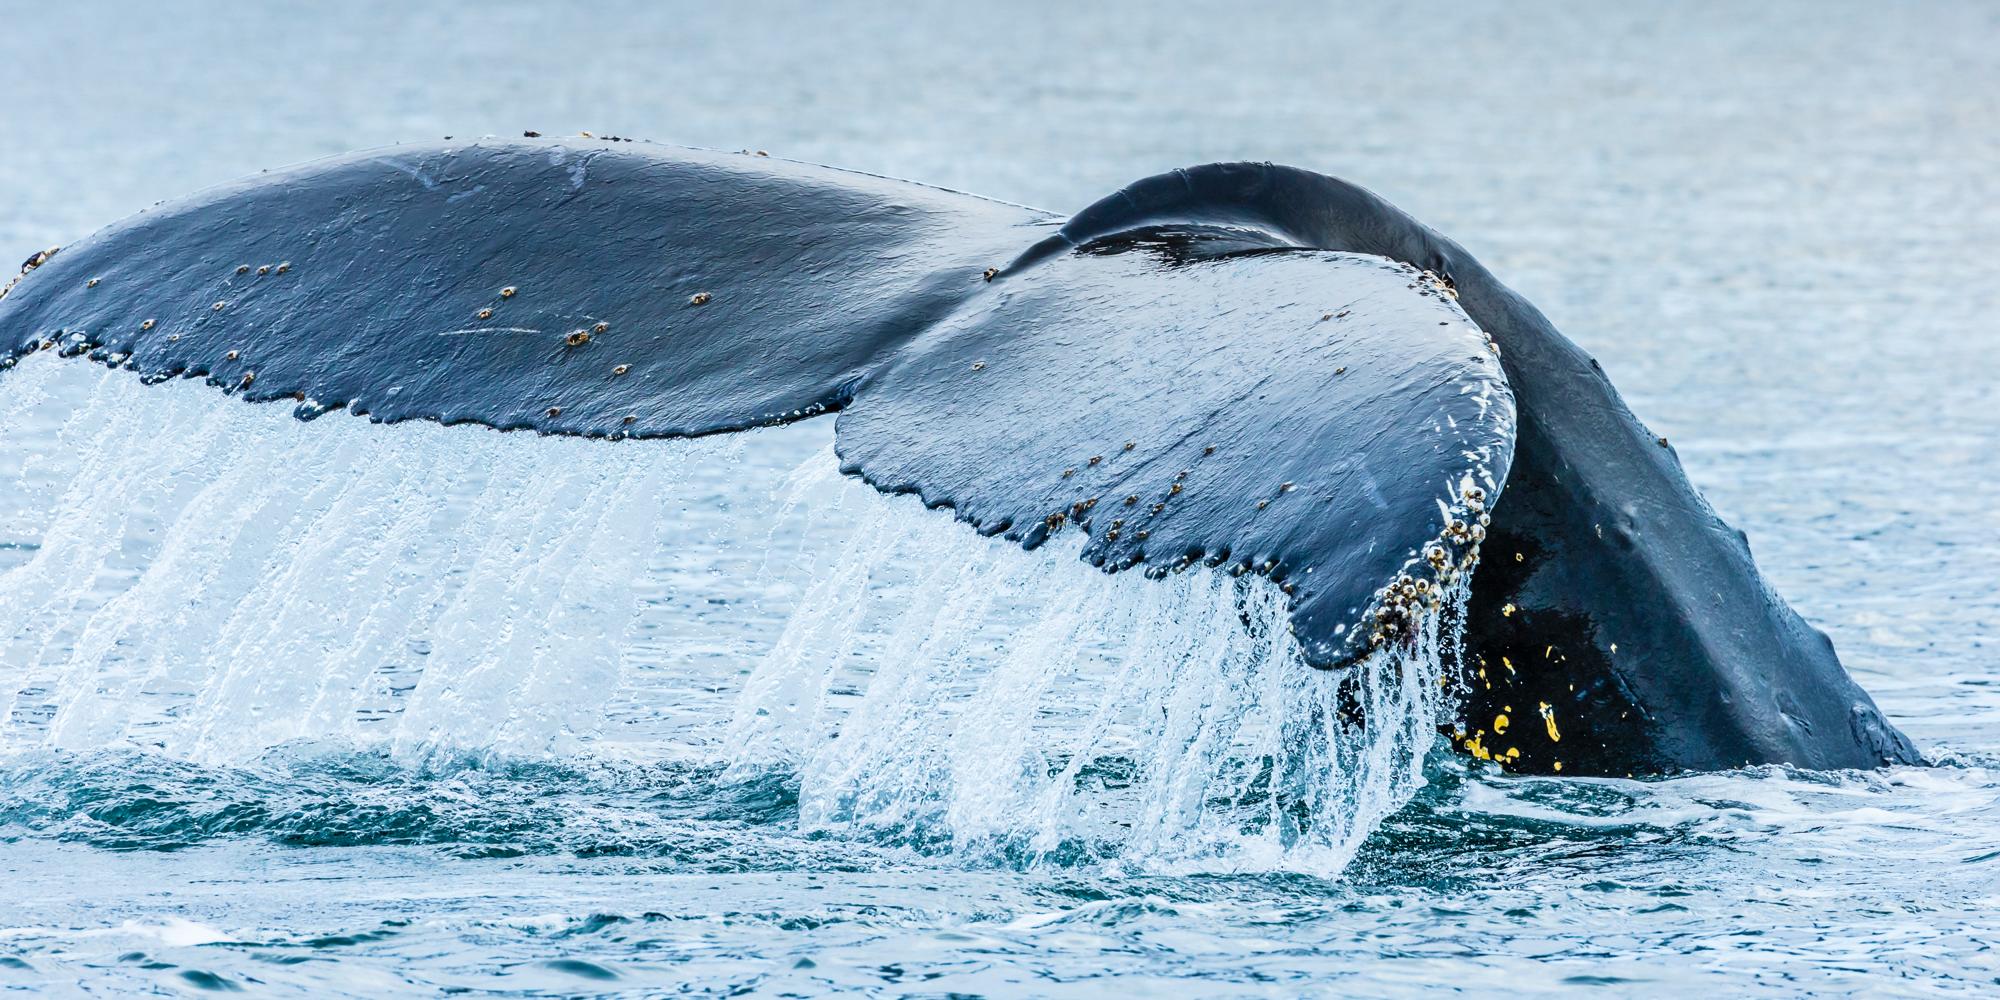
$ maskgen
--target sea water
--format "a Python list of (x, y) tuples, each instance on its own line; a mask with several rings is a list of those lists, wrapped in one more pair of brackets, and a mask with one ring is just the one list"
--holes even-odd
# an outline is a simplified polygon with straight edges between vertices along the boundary
[(2000, 14), (1978, 3), (1620, 9), (1581, 4), (1363, 5), (1247, 4), (1222, 26), (1147, 6), (995, 5), (912, 15), (845, 3), (780, 9), (632, 4), (566, 14), (526, 5), (261, 7), (185, 15), (134, 5), (15, 5), (4, 9), (0, 248), (18, 259), (156, 201), (272, 165), (395, 139), (588, 129), (831, 162), (1066, 211), (1147, 173), (1209, 159), (1276, 159), (1350, 176), (1460, 240), (1594, 354), (1725, 516), (1748, 531), (1761, 566), (1938, 767), (1822, 774), (1770, 767), (1659, 780), (1514, 778), (1452, 756), (1430, 739), (1445, 632), (1344, 675), (1302, 669), (1268, 588), (1215, 574), (1105, 575), (1074, 558), (1073, 538), (1028, 554), (837, 475), (827, 420), (699, 442), (591, 442), (330, 416), (308, 423), (210, 391), (38, 356), (0, 381), (0, 984), (52, 994), (235, 990), (316, 995), (503, 994), (1411, 995), (1461, 992), (1988, 995), (2000, 980), (2000, 790), (1995, 418), (1996, 48)]

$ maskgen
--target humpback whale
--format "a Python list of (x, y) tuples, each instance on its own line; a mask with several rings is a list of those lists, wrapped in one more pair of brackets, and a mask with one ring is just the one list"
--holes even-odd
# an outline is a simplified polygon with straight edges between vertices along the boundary
[(343, 408), (381, 423), (417, 419), (614, 440), (716, 434), (835, 413), (840, 469), (890, 493), (914, 493), (987, 534), (1033, 549), (1060, 532), (1083, 533), (1082, 557), (1107, 571), (1163, 575), (1199, 567), (1265, 577), (1286, 596), (1292, 630), (1308, 664), (1334, 670), (1408, 639), (1430, 615), (1455, 617), (1461, 713), (1447, 731), (1459, 750), (1521, 772), (1622, 775), (1783, 763), (1810, 768), (1868, 768), (1922, 759), (1843, 669), (1827, 637), (1799, 617), (1758, 573), (1746, 543), (1692, 487), (1670, 446), (1631, 414), (1597, 363), (1457, 245), (1357, 185), (1268, 162), (1207, 164), (1143, 179), (1067, 217), (904, 181), (775, 158), (608, 139), (527, 137), (385, 148), (312, 162), (163, 204), (29, 262), (0, 298), (0, 371), (43, 349), (131, 371), (146, 382), (195, 377), (250, 401), (288, 401), (303, 420)]

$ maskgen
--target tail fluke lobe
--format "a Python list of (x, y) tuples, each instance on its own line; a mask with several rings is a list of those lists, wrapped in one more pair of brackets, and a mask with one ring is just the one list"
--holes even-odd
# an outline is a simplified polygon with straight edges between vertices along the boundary
[[(1349, 662), (1413, 624), (1377, 620), (1382, 587), (1405, 572), (1427, 581), (1468, 568), (1473, 546), (1451, 537), (1451, 521), (1477, 518), (1465, 494), (1496, 496), (1511, 454), (1513, 401), (1486, 338), (1445, 295), (1411, 290), (1424, 281), (1412, 268), (1373, 257), (1312, 251), (1235, 251), (1214, 255), (1145, 231), (1016, 269), (921, 339), (865, 386), (838, 422), (843, 466), (890, 492), (913, 492), (987, 531), (1032, 545), (1061, 530), (1088, 533), (1082, 556), (1107, 569), (1174, 570), (1199, 562), (1267, 575), (1290, 595), (1294, 630), (1309, 661), (1325, 667)], [(1432, 545), (1452, 551), (1449, 568), (1425, 557)]]
[(0, 333), (14, 349), (45, 342), (156, 377), (198, 376), (253, 400), (298, 399), (312, 412), (344, 406), (386, 422), (417, 418), (590, 435), (689, 436), (797, 419), (840, 406), (851, 383), (983, 284), (982, 269), (1008, 258), (1048, 217), (1026, 209), (881, 178), (761, 157), (603, 142), (549, 140), (399, 147), (331, 159), (268, 174), (148, 211), (79, 242), (45, 263), (0, 304)]

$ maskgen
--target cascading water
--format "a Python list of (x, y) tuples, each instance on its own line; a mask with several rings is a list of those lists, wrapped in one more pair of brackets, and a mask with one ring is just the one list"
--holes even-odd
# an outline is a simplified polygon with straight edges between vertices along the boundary
[[(499, 435), (463, 435), (429, 424), (368, 433), (344, 420), (300, 425), (282, 408), (227, 405), (193, 384), (147, 388), (119, 372), (105, 376), (55, 432), (63, 440), (46, 454), (79, 456), (74, 470), (22, 470), (22, 511), (45, 522), (30, 557), (0, 577), (0, 657), (9, 667), (6, 740), (84, 749), (126, 739), (198, 760), (232, 761), (295, 738), (381, 741), (412, 755), (447, 747), (520, 754), (573, 750), (616, 681), (621, 640), (632, 618), (633, 584), (656, 545), (653, 502), (680, 465), (713, 445), (596, 463), (581, 442), (550, 440), (519, 450)], [(21, 379), (56, 379), (58, 373), (24, 365)], [(8, 388), (40, 395), (41, 385)]]
[[(1080, 536), (1035, 554), (995, 544), (968, 554), (964, 529), (944, 518), (873, 518), (849, 539), (833, 570), (822, 575), (744, 688), (729, 742), (739, 774), (796, 768), (802, 825), (1023, 864), (1119, 858), (1151, 868), (1282, 867), (1326, 872), (1342, 868), (1371, 829), (1418, 788), (1442, 698), (1442, 637), (1434, 617), (1414, 647), (1378, 656), (1347, 672), (1322, 672), (1306, 667), (1286, 626), (1282, 595), (1265, 580), (1200, 571), (1152, 581), (1136, 573), (1107, 576), (1075, 558)], [(809, 466), (821, 479), (834, 477), (830, 456)], [(877, 648), (862, 649), (864, 636), (884, 637)]]
[(0, 554), (0, 753), (130, 746), (206, 764), (231, 765), (295, 742), (373, 748), (406, 765), (561, 757), (727, 767), (722, 784), (776, 780), (795, 786), (800, 830), (1015, 866), (1113, 861), (1146, 870), (1290, 869), (1329, 874), (1344, 866), (1371, 830), (1417, 789), (1436, 728), (1448, 636), (1433, 622), (1413, 645), (1334, 674), (1305, 667), (1285, 624), (1282, 596), (1265, 581), (1200, 570), (1159, 580), (1101, 573), (1075, 558), (1075, 535), (1032, 553), (980, 538), (947, 516), (841, 478), (825, 445), (781, 484), (747, 438), (810, 445), (826, 428), (801, 427), (692, 442), (597, 442), (415, 424), (380, 427), (337, 416), (300, 425), (283, 406), (246, 406), (191, 382), (144, 387), (129, 375), (36, 357), (9, 374), (0, 397), (0, 434), (55, 434), (29, 464), (0, 471), (15, 487), (0, 508), (12, 540)]

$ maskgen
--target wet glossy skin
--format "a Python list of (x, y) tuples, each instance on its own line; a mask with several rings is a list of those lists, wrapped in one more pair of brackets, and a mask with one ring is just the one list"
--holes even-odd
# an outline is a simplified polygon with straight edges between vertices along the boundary
[(1092, 533), (1085, 555), (1106, 568), (1182, 569), (1198, 561), (1268, 575), (1292, 597), (1294, 629), (1312, 663), (1334, 667), (1400, 635), (1438, 603), (1382, 592), (1402, 575), (1445, 584), (1486, 556), (1505, 565), (1476, 577), (1467, 619), (1466, 716), (1454, 733), (1461, 750), (1523, 770), (1616, 774), (1785, 762), (1814, 767), (1873, 766), (1918, 758), (1842, 670), (1829, 645), (1763, 583), (1740, 536), (1717, 519), (1588, 358), (1461, 250), (1362, 189), (1314, 173), (1260, 164), (1212, 165), (1146, 179), (1086, 209), (1048, 236), (1054, 217), (953, 193), (760, 157), (572, 141), (399, 148), (310, 165), (145, 214), (43, 262), (0, 307), (0, 339), (17, 355), (46, 345), (158, 377), (199, 376), (253, 399), (297, 399), (302, 417), (344, 405), (386, 421), (419, 418), (595, 436), (687, 436), (792, 420), (840, 409), (844, 467), (1030, 546), (1071, 524)]
[[(837, 410), (843, 468), (892, 493), (915, 492), (978, 527), (1033, 548), (1057, 530), (1088, 531), (1084, 557), (1107, 570), (1171, 572), (1206, 564), (1267, 577), (1290, 597), (1295, 631), (1312, 662), (1335, 666), (1414, 631), (1441, 601), (1388, 600), (1376, 591), (1401, 575), (1460, 574), (1473, 563), (1466, 538), (1440, 540), (1505, 475), (1514, 410), (1488, 337), (1411, 267), (1373, 256), (1264, 248), (1214, 236), (1191, 237), (1208, 252), (1176, 254), (1144, 234), (1102, 234), (1087, 252), (1061, 251), (996, 272), (1055, 228), (1054, 216), (956, 193), (775, 158), (610, 140), (550, 139), (400, 146), (303, 165), (153, 210), (65, 249), (31, 272), (0, 305), (0, 343), (79, 354), (156, 379), (195, 375), (252, 400), (291, 400), (306, 418), (343, 407), (384, 422), (420, 419), (606, 438), (691, 436), (799, 420)], [(1433, 567), (1420, 553), (1453, 550)]]

